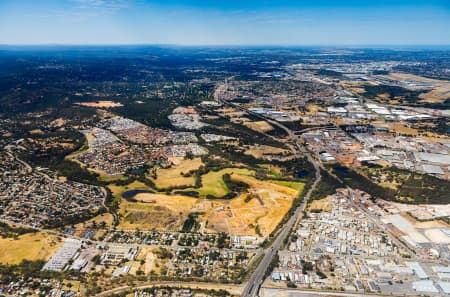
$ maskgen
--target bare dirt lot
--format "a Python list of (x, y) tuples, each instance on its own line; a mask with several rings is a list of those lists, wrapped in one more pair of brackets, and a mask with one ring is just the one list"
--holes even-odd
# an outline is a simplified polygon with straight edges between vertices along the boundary
[(312, 201), (309, 205), (309, 210), (312, 211), (321, 211), (330, 212), (332, 208), (332, 200), (331, 196), (329, 199), (328, 197), (326, 198)]
[(121, 107), (123, 106), (123, 104), (118, 102), (102, 100), (101, 101), (93, 102), (85, 102), (75, 103), (78, 105), (88, 107), (104, 108)]

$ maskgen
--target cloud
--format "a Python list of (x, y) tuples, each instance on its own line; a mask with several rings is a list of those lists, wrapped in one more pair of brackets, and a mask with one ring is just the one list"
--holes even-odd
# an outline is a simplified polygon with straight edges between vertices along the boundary
[(74, 9), (87, 10), (93, 10), (105, 12), (116, 12), (116, 11), (128, 8), (131, 4), (132, 3), (128, 0), (72, 0), (75, 5)]

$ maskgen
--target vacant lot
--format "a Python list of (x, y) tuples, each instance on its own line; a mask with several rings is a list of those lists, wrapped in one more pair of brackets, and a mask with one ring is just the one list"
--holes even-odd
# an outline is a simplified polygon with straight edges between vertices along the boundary
[[(197, 219), (200, 224), (201, 231), (214, 232), (225, 232), (238, 235), (257, 235), (266, 236), (271, 233), (289, 210), (293, 201), (303, 189), (304, 184), (299, 182), (271, 180), (259, 180), (254, 177), (254, 171), (243, 168), (228, 168), (215, 172), (210, 172), (202, 176), (202, 187), (198, 189), (193, 188), (185, 189), (199, 192), (201, 198), (195, 198), (182, 195), (170, 195), (159, 193), (141, 193), (136, 195), (133, 201), (122, 200), (119, 210), (121, 220), (118, 229), (134, 229), (181, 230), (182, 225), (190, 213), (198, 213)], [(229, 174), (232, 181), (247, 183), (249, 190), (232, 199), (206, 199), (206, 195), (213, 195), (217, 197), (223, 196), (230, 192), (223, 179), (223, 174)], [(124, 190), (120, 187), (111, 189), (116, 195)]]
[[(163, 200), (157, 199), (149, 198), (149, 202), (129, 202), (125, 200), (122, 200), (119, 210), (119, 214), (121, 218), (120, 222), (117, 228), (120, 229), (142, 229), (149, 230), (153, 229), (160, 230), (180, 230), (183, 223), (186, 218), (188, 213), (183, 212), (181, 208), (175, 207), (171, 208), (165, 204), (170, 196), (166, 196)], [(151, 194), (139, 194), (142, 195), (153, 195)]]
[(173, 167), (166, 169), (158, 169), (156, 173), (158, 178), (154, 179), (151, 179), (159, 189), (160, 188), (163, 189), (172, 186), (185, 186), (183, 185), (192, 186), (195, 184), (195, 177), (186, 177), (182, 176), (182, 173), (186, 173), (192, 170), (196, 170), (203, 164), (201, 158), (197, 158), (190, 160), (189, 159), (185, 160), (182, 158), (174, 158), (171, 160), (173, 163)]
[(44, 233), (31, 233), (20, 236), (17, 240), (11, 238), (0, 238), (0, 263), (5, 264), (18, 264), (24, 259), (33, 261), (38, 260), (48, 260), (53, 254), (62, 244), (61, 240), (58, 237)]
[(245, 124), (244, 125), (253, 130), (261, 132), (268, 132), (273, 130), (273, 128), (270, 124), (265, 121), (257, 121), (253, 122), (251, 121), (247, 121), (243, 123)]
[(287, 150), (280, 148), (264, 145), (256, 145), (252, 146), (247, 150), (245, 152), (246, 155), (250, 155), (258, 159), (263, 159), (268, 157), (272, 155), (278, 155), (287, 154), (288, 152)]
[(102, 108), (121, 107), (124, 105), (120, 103), (112, 101), (108, 101), (104, 100), (106, 101), (88, 102), (75, 103), (81, 106), (90, 107)]
[(330, 197), (328, 198), (326, 198), (318, 200), (313, 200), (309, 205), (309, 210), (312, 211), (321, 211), (330, 212), (332, 209), (332, 198)]

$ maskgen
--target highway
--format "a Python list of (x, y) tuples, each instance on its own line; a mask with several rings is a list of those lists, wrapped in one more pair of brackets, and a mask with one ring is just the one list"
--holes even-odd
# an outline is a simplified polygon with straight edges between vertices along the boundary
[[(220, 92), (215, 94), (218, 101), (223, 104), (248, 113), (284, 130), (288, 135), (294, 145), (294, 152), (296, 156), (302, 155), (306, 157), (310, 163), (314, 166), (315, 172), (314, 181), (303, 198), (302, 202), (299, 204), (294, 213), (286, 223), (281, 228), (269, 247), (263, 251), (264, 257), (251, 275), (241, 294), (242, 297), (252, 296), (251, 297), (257, 296), (260, 288), (264, 280), (264, 276), (272, 260), (278, 252), (283, 242), (288, 236), (291, 230), (298, 220), (304, 211), (311, 194), (315, 189), (321, 178), (321, 165), (311, 155), (307, 150), (298, 140), (294, 132), (279, 122), (276, 121), (259, 114), (252, 112), (245, 108), (236, 104), (223, 100)], [(222, 88), (222, 92), (227, 90)]]
[(313, 165), (315, 169), (315, 177), (314, 181), (300, 204), (296, 209), (294, 213), (284, 226), (281, 229), (277, 236), (268, 249), (266, 249), (264, 256), (262, 260), (251, 276), (241, 295), (243, 297), (252, 296), (257, 296), (262, 283), (263, 283), (265, 273), (270, 263), (278, 252), (283, 242), (288, 235), (295, 224), (299, 219), (305, 209), (308, 200), (311, 194), (314, 190), (321, 179), (320, 166), (317, 162), (296, 139), (296, 137), (292, 131), (286, 127), (278, 123), (271, 120), (267, 120), (271, 123), (285, 130), (289, 135), (297, 148)]

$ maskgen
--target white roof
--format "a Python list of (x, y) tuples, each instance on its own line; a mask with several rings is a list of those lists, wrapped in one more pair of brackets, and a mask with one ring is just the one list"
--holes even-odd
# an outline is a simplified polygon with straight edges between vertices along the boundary
[(450, 282), (438, 282), (439, 287), (443, 290), (444, 293), (449, 294), (450, 292)]
[(341, 113), (345, 113), (348, 111), (345, 108), (341, 107), (328, 107), (327, 110), (329, 112)]
[(423, 279), (429, 278), (428, 277), (428, 276), (423, 269), (421, 265), (417, 262), (408, 262), (407, 265), (409, 267), (414, 270), (414, 271), (418, 278)]
[(438, 273), (438, 272), (443, 273), (450, 273), (450, 267), (446, 266), (434, 266), (432, 267), (433, 271), (434, 271)]
[(415, 291), (422, 292), (438, 293), (440, 291), (434, 286), (433, 281), (429, 280), (423, 280), (421, 281), (417, 281), (412, 283), (413, 288)]
[(426, 173), (435, 174), (442, 174), (444, 173), (442, 169), (438, 166), (434, 165), (433, 165), (426, 164), (422, 165), (423, 169)]
[(420, 160), (422, 160), (434, 163), (446, 164), (450, 164), (450, 155), (446, 154), (426, 153), (420, 152), (415, 154)]

